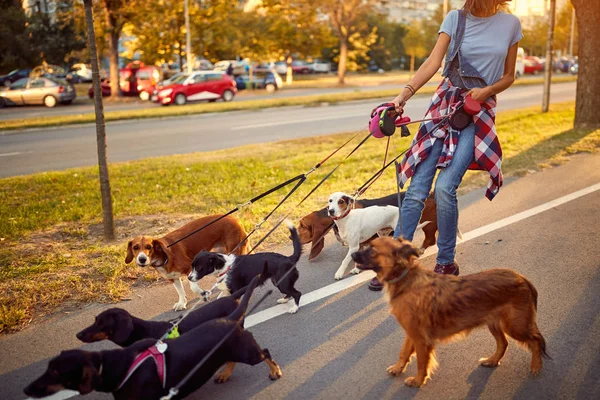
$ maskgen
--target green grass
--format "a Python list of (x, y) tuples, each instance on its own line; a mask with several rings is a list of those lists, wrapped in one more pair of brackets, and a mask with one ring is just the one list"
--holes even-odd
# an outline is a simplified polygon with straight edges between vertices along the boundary
[[(247, 146), (219, 151), (156, 158), (109, 165), (118, 239), (112, 243), (102, 242), (101, 212), (97, 168), (89, 167), (10, 178), (0, 179), (0, 222), (0, 332), (14, 331), (26, 325), (32, 319), (61, 308), (94, 301), (113, 302), (128, 296), (132, 286), (161, 281), (153, 272), (125, 265), (123, 261), (127, 240), (137, 234), (162, 235), (200, 215), (224, 212), (294, 175), (307, 170), (353, 134), (342, 134)], [(506, 177), (523, 175), (529, 171), (563, 162), (569, 154), (596, 151), (600, 148), (600, 130), (590, 131), (573, 130), (574, 103), (554, 105), (550, 113), (541, 114), (537, 108), (499, 113), (497, 126), (504, 153), (503, 171)], [(254, 243), (285, 213), (291, 210), (294, 221), (308, 212), (324, 206), (331, 191), (352, 192), (362, 184), (382, 165), (386, 141), (370, 138), (301, 208), (292, 208), (357, 142), (358, 138), (310, 176), (307, 182), (252, 239)], [(236, 214), (248, 231), (261, 220), (284, 195), (283, 189)], [(394, 172), (390, 169), (367, 192), (366, 197), (385, 195), (395, 190)], [(469, 172), (460, 188), (462, 192), (486, 185), (488, 176), (483, 172)], [(289, 243), (284, 228), (280, 228), (263, 246), (262, 250)], [(408, 146), (409, 140), (394, 136), (391, 145), (391, 154), (397, 154)]]
[[(314, 106), (326, 103), (331, 104), (352, 101), (383, 98), (394, 98), (398, 93), (397, 89), (373, 91), (329, 94), (325, 95), (314, 95), (283, 98), (274, 98), (240, 102), (216, 103), (204, 103), (190, 104), (182, 106), (154, 107), (133, 110), (109, 111), (105, 112), (105, 121), (169, 117), (198, 114), (247, 110), (255, 110), (267, 108), (291, 106)], [(0, 121), (0, 130), (10, 130), (40, 127), (59, 126), (95, 122), (95, 113), (45, 117), (26, 119), (17, 119)], [(517, 81), (514, 85), (540, 84), (540, 78), (528, 78)], [(577, 77), (566, 76), (553, 78), (554, 83), (575, 81)], [(435, 86), (426, 86), (419, 91), (419, 95), (429, 95), (435, 91)]]

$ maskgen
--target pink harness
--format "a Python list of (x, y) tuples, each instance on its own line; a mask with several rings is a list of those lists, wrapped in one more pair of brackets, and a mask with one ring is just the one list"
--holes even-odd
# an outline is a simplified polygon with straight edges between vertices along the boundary
[(159, 378), (162, 383), (163, 388), (167, 387), (166, 386), (166, 359), (164, 353), (160, 351), (156, 344), (141, 353), (135, 358), (133, 362), (129, 368), (127, 373), (125, 377), (117, 388), (116, 390), (120, 389), (140, 366), (143, 362), (149, 358), (152, 358), (154, 361), (157, 369), (157, 373)]

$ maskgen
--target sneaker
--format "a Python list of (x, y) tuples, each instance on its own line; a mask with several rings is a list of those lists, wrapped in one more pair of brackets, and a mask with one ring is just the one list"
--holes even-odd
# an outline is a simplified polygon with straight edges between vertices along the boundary
[(445, 265), (440, 265), (442, 264), (437, 263), (434, 269), (434, 272), (440, 274), (453, 275), (458, 276), (459, 274), (459, 265), (458, 265), (455, 260), (453, 263)]
[(383, 289), (383, 285), (376, 277), (372, 279), (368, 286), (369, 289), (373, 291), (380, 291)]

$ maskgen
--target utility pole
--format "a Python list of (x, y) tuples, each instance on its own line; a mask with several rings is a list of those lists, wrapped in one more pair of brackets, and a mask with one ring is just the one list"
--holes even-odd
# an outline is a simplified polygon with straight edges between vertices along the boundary
[(575, 18), (576, 18), (575, 14), (575, 10), (573, 7), (572, 12), (571, 26), (570, 39), (569, 54), (571, 58), (573, 55), (573, 46), (574, 42), (575, 26)]
[(556, 4), (556, 0), (550, 0), (550, 6), (548, 18), (548, 26), (547, 47), (546, 51), (545, 74), (543, 97), (542, 112), (548, 112), (550, 99), (550, 91), (552, 72), (553, 62), (552, 58), (554, 35), (555, 18)]
[(189, 11), (188, 0), (184, 0), (185, 25), (186, 33), (186, 52), (187, 68), (187, 72), (190, 73), (193, 71), (192, 59), (191, 44), (190, 28), (189, 19)]

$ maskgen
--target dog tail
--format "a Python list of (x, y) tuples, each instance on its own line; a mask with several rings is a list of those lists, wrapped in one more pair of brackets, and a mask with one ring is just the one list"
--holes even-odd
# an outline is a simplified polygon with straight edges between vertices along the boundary
[(286, 225), (290, 231), (291, 237), (293, 244), (294, 252), (291, 257), (290, 255), (290, 259), (295, 265), (300, 258), (302, 251), (302, 245), (297, 231), (293, 224), (290, 220), (286, 220)]
[[(245, 290), (244, 295), (238, 306), (227, 318), (228, 319), (234, 321), (240, 321), (245, 315), (249, 302), (254, 290), (259, 283), (266, 272), (267, 268), (267, 263), (265, 262), (263, 273), (254, 277), (248, 286), (246, 286)], [(235, 295), (239, 292), (244, 289), (240, 289), (233, 294)]]
[(534, 286), (527, 278), (523, 277), (523, 279), (528, 287), (533, 298), (533, 301), (536, 312), (537, 310), (537, 305), (538, 293), (535, 287)]
[(231, 297), (237, 300), (238, 299), (245, 293), (246, 293), (246, 289), (249, 287), (247, 286), (244, 287), (238, 290), (230, 295)]

